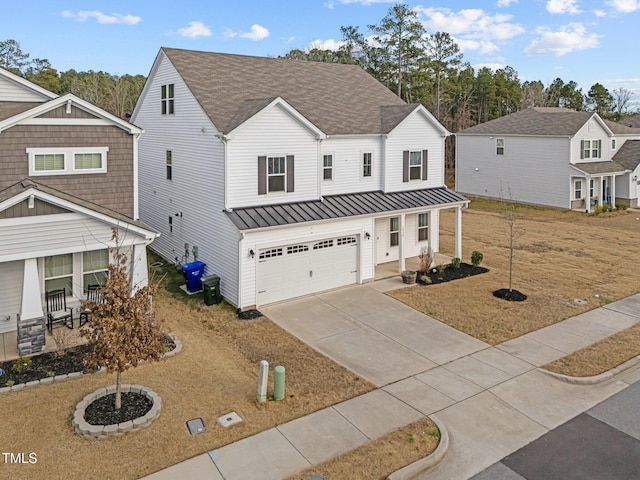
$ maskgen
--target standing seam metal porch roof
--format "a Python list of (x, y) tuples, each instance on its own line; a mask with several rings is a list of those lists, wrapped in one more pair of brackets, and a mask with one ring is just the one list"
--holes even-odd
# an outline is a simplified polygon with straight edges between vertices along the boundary
[(378, 191), (324, 196), (322, 200), (317, 200), (262, 206), (239, 208), (225, 213), (239, 230), (247, 230), (296, 224), (300, 223), (390, 212), (433, 206), (439, 206), (469, 201), (465, 197), (444, 187), (434, 188), (401, 192), (385, 193)]

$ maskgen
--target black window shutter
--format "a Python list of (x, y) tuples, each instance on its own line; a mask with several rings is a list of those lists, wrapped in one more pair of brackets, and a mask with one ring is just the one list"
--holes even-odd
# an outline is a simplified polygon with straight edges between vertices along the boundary
[(267, 156), (258, 156), (258, 194), (263, 195), (267, 194)]
[(598, 158), (601, 158), (602, 156), (602, 141), (600, 140), (598, 140)]
[(408, 182), (409, 180), (409, 151), (407, 150), (408, 151), (403, 151), (403, 182)]
[(584, 140), (581, 140), (580, 145), (580, 158), (583, 159), (584, 157)]
[(427, 180), (428, 178), (428, 168), (427, 170), (428, 164), (428, 150), (423, 150), (422, 153), (422, 180)]
[(287, 188), (287, 192), (294, 192), (294, 155), (286, 155), (286, 166)]

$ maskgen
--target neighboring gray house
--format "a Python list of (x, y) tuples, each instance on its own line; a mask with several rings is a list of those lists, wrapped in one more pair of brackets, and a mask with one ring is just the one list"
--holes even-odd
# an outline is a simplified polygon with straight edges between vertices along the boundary
[(422, 105), (408, 105), (357, 66), (254, 57), (162, 48), (158, 54), (131, 120), (146, 131), (140, 142), (140, 218), (162, 234), (152, 247), (169, 259), (182, 263), (198, 258), (207, 264), (207, 274), (219, 274), (223, 296), (238, 308), (245, 309), (345, 285), (373, 280), (377, 263), (396, 261), (399, 272), (405, 268), (405, 258), (417, 255), (423, 246), (438, 251), (440, 210), (455, 209), (456, 256), (461, 252), (461, 210), (468, 200), (444, 187), (444, 138), (450, 134)]
[(45, 312), (44, 304), (45, 292), (65, 287), (68, 301), (77, 306), (84, 295), (88, 285), (102, 283), (110, 259), (108, 249), (114, 245), (111, 239), (113, 226), (119, 228), (122, 242), (131, 260), (133, 281), (137, 285), (145, 285), (147, 281), (146, 247), (158, 234), (137, 221), (137, 146), (142, 130), (71, 94), (59, 96), (0, 68), (0, 334), (17, 330), (17, 314), (23, 322), (42, 318)]
[(466, 194), (591, 212), (597, 205), (622, 203), (633, 207), (637, 206), (640, 187), (640, 129), (604, 120), (595, 113), (552, 107), (533, 107), (466, 129), (456, 134), (456, 191)]

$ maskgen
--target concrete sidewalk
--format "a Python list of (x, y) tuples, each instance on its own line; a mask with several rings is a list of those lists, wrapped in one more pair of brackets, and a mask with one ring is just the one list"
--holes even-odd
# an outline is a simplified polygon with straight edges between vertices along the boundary
[(397, 286), (391, 279), (362, 286), (354, 286), (265, 308), (264, 314), (312, 346), (381, 388), (202, 455), (145, 478), (156, 480), (177, 478), (194, 479), (275, 479), (282, 478), (356, 447), (427, 415), (435, 419), (448, 430), (449, 448), (442, 461), (421, 479), (468, 479), (504, 457), (640, 379), (640, 367), (635, 367), (616, 377), (594, 385), (577, 385), (564, 382), (540, 371), (536, 368), (640, 321), (640, 295), (633, 296), (493, 347), (470, 337), (410, 308), (380, 292)]

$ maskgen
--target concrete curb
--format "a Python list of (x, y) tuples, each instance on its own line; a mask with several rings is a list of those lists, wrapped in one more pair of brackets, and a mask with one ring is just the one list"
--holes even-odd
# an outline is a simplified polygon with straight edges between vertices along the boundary
[[(58, 382), (58, 383), (69, 379), (82, 377), (86, 375), (107, 371), (102, 368), (93, 372), (72, 372), (68, 374), (57, 375), (53, 377), (48, 377), (41, 379), (19, 384), (15, 384), (10, 387), (4, 387), (0, 388), (0, 394), (21, 390), (26, 387), (31, 387), (41, 385), (49, 385)], [(172, 333), (168, 333), (175, 345), (174, 349), (164, 354), (162, 358), (169, 358), (181, 352), (183, 347), (181, 341)]]
[(539, 371), (558, 380), (563, 381), (567, 383), (579, 385), (592, 385), (602, 383), (611, 379), (620, 373), (633, 367), (640, 364), (640, 356), (633, 358), (622, 364), (608, 371), (598, 375), (585, 377), (574, 377), (552, 372), (543, 368), (538, 368)]
[(126, 393), (130, 392), (142, 394), (153, 402), (151, 409), (143, 416), (130, 421), (119, 424), (107, 425), (92, 425), (86, 422), (84, 418), (86, 408), (94, 401), (104, 396), (115, 393), (116, 385), (101, 388), (85, 396), (77, 405), (73, 416), (72, 423), (75, 432), (87, 438), (96, 438), (101, 439), (140, 429), (149, 426), (160, 414), (162, 402), (156, 392), (149, 388), (138, 385), (123, 384), (121, 387), (121, 392)]
[(408, 480), (417, 479), (419, 475), (423, 475), (437, 465), (444, 457), (448, 450), (449, 444), (449, 437), (448, 432), (445, 426), (435, 415), (428, 416), (436, 425), (440, 432), (440, 441), (435, 451), (428, 456), (390, 474), (386, 480)]

